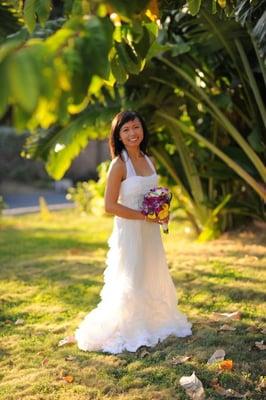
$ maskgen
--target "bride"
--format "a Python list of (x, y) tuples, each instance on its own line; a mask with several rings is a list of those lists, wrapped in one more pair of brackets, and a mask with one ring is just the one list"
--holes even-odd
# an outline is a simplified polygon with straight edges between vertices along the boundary
[(105, 196), (105, 211), (114, 215), (114, 222), (113, 231), (108, 241), (109, 247), (104, 274), (104, 284), (100, 294), (101, 299), (96, 308), (89, 312), (76, 330), (74, 336), (69, 336), (59, 342), (59, 346), (75, 342), (80, 349), (86, 351), (100, 351), (118, 354), (125, 350), (135, 352), (139, 347), (144, 345), (152, 347), (170, 335), (181, 337), (191, 335), (191, 323), (187, 320), (186, 316), (177, 309), (177, 302), (176, 291), (168, 269), (159, 226), (164, 221), (146, 219), (140, 210), (144, 194), (157, 185), (157, 176), (155, 168), (146, 151), (147, 147), (148, 132), (142, 117), (135, 112), (125, 111), (116, 115), (112, 122), (109, 144), (112, 158), (108, 174)]

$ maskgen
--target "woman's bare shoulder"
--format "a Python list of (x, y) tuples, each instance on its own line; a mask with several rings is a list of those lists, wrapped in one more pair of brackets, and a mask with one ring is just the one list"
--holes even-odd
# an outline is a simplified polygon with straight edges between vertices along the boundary
[(118, 156), (111, 161), (109, 169), (109, 173), (120, 175), (122, 177), (124, 176), (125, 172), (125, 164), (123, 160)]
[(117, 156), (113, 159), (112, 160), (110, 166), (111, 167), (115, 169), (123, 169), (125, 164), (123, 160), (122, 160), (120, 156)]

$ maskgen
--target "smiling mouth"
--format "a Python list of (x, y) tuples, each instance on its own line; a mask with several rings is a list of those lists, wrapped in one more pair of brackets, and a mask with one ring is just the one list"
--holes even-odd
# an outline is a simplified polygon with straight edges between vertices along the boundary
[(129, 141), (134, 142), (138, 140), (138, 138), (131, 138), (133, 139), (129, 139)]

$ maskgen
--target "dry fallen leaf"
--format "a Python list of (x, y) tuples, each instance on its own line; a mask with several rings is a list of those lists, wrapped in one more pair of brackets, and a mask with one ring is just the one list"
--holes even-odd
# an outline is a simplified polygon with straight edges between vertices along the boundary
[(24, 324), (24, 320), (22, 319), (18, 319), (15, 321), (15, 325), (23, 325)]
[(217, 349), (209, 359), (207, 362), (207, 364), (211, 364), (215, 363), (219, 361), (223, 361), (225, 356), (225, 351), (222, 349)]
[(45, 353), (45, 351), (40, 351), (35, 354), (39, 355), (44, 355)]
[(69, 355), (65, 357), (65, 361), (72, 361), (76, 360), (76, 357), (74, 356)]
[(42, 366), (43, 366), (47, 365), (49, 360), (47, 359), (49, 358), (44, 358), (42, 361)]
[(191, 356), (177, 356), (175, 357), (174, 357), (171, 359), (171, 363), (174, 365), (178, 365), (184, 363), (190, 359), (191, 359)]
[(49, 331), (55, 334), (64, 333), (66, 329), (65, 327), (56, 327), (58, 328), (50, 329)]
[(262, 334), (266, 334), (266, 328), (262, 328), (261, 332)]
[(216, 385), (213, 386), (213, 387), (216, 393), (222, 396), (232, 398), (243, 398), (247, 397), (248, 393), (247, 391), (247, 393), (243, 395), (236, 391), (232, 389), (226, 389), (221, 386), (218, 384)]
[(252, 333), (256, 333), (260, 330), (259, 329), (257, 326), (253, 325), (251, 326), (250, 326), (245, 330), (248, 332)]
[(213, 318), (218, 321), (221, 320), (240, 320), (241, 316), (241, 315), (240, 311), (234, 311), (236, 312), (228, 313), (215, 313), (213, 314)]
[(65, 337), (65, 338), (60, 340), (58, 343), (58, 347), (60, 347), (66, 345), (70, 345), (74, 344), (74, 339), (70, 337)]
[(266, 389), (266, 377), (260, 377), (260, 381), (256, 388), (256, 390), (261, 391), (265, 389)]
[(69, 252), (71, 255), (77, 255), (82, 254), (82, 249), (76, 248), (72, 248), (74, 249), (70, 249)]
[(205, 394), (204, 389), (202, 383), (197, 377), (194, 371), (191, 376), (182, 376), (179, 381), (181, 386), (185, 389), (186, 393), (191, 399), (196, 400), (204, 400), (205, 398)]
[(222, 325), (219, 329), (219, 331), (235, 331), (236, 329), (236, 328), (231, 326), (227, 324)]
[(5, 320), (4, 323), (7, 324), (13, 324), (13, 321), (11, 320)]
[(231, 370), (233, 367), (233, 361), (229, 359), (227, 359), (225, 360), (220, 362), (219, 365), (219, 369), (224, 370)]
[(265, 345), (263, 340), (259, 342), (260, 341), (257, 341), (255, 343), (255, 347), (262, 351), (262, 350), (266, 350), (266, 345)]
[(69, 375), (65, 376), (62, 377), (62, 378), (65, 382), (70, 383), (72, 383), (74, 380), (73, 376)]

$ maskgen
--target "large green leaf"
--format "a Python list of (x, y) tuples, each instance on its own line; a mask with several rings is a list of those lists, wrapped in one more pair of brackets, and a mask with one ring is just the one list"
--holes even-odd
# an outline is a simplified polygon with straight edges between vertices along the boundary
[(170, 131), (175, 142), (177, 150), (179, 154), (182, 164), (184, 170), (188, 181), (194, 202), (196, 205), (198, 210), (197, 211), (198, 217), (204, 225), (204, 222), (208, 216), (208, 210), (204, 204), (204, 200), (205, 196), (201, 180), (199, 176), (198, 171), (196, 165), (194, 161), (190, 156), (190, 151), (188, 147), (184, 142), (181, 131), (174, 126), (170, 126)]
[(38, 16), (38, 19), (43, 27), (48, 18), (50, 14), (52, 6), (52, 1), (50, 0), (25, 0), (24, 7), (24, 19), (28, 29), (31, 33), (35, 29), (36, 23), (36, 19)]
[(186, 71), (164, 57), (159, 57), (166, 65), (167, 65), (171, 68), (187, 82), (193, 89), (207, 104), (217, 117), (217, 120), (235, 140), (247, 155), (256, 168), (259, 173), (264, 181), (266, 180), (265, 166), (263, 164), (261, 160), (256, 153), (237, 129), (227, 117), (216, 105), (211, 99), (208, 94), (209, 93), (205, 91), (199, 86), (198, 86), (194, 80)]
[(108, 54), (112, 46), (112, 39), (113, 27), (109, 19), (110, 18), (103, 18), (91, 17), (86, 25), (85, 41), (84, 45), (88, 46), (87, 51), (89, 58), (89, 68), (92, 74), (96, 74), (104, 78), (104, 79), (108, 79), (110, 68), (108, 61)]
[[(241, 43), (237, 38), (235, 41), (238, 50), (245, 70), (249, 81), (249, 84), (252, 90), (257, 103), (258, 108), (261, 114), (261, 117), (264, 124), (265, 129), (266, 127), (266, 109), (258, 86), (251, 67), (249, 61), (242, 44)], [(266, 17), (266, 12), (265, 15)]]
[(134, 42), (134, 47), (138, 55), (142, 58), (143, 58), (146, 56), (149, 49), (153, 40), (155, 39), (155, 36), (148, 30), (146, 26), (143, 26), (142, 34), (141, 38), (138, 42)]
[(205, 145), (206, 147), (220, 158), (231, 168), (257, 192), (265, 202), (266, 198), (266, 191), (264, 186), (262, 183), (258, 182), (243, 168), (233, 159), (229, 157), (221, 150), (215, 145), (209, 141), (204, 137), (193, 130), (181, 121), (171, 116), (158, 111), (157, 114), (166, 120), (180, 128), (183, 132), (188, 134), (197, 139), (201, 143)]
[(115, 53), (111, 56), (110, 60), (110, 64), (112, 72), (115, 78), (118, 83), (122, 84), (127, 80), (128, 76), (128, 75), (123, 65), (120, 61), (120, 59), (116, 51), (113, 52)]
[(258, 128), (256, 126), (248, 136), (247, 138), (250, 144), (254, 150), (260, 153), (266, 150), (266, 145), (264, 142), (263, 144), (263, 139), (261, 134)]
[[(7, 79), (2, 79), (1, 83), (0, 98), (0, 118), (3, 116), (7, 108), (8, 103), (9, 89), (8, 83)], [(6, 77), (7, 73), (6, 68), (6, 62), (5, 62), (1, 64), (0, 65), (0, 77)]]
[(190, 13), (194, 16), (198, 13), (201, 5), (201, 0), (188, 0), (188, 5)]
[(50, 0), (37, 0), (36, 5), (36, 12), (41, 25), (44, 26), (49, 17), (51, 11), (52, 5), (52, 1)]
[(36, 23), (36, 8), (35, 10), (37, 0), (25, 0), (24, 9), (24, 19), (27, 26), (30, 32), (31, 32), (34, 30)]
[(9, 83), (11, 90), (11, 95), (16, 103), (25, 111), (29, 113), (32, 113), (36, 107), (38, 99), (39, 91), (38, 73), (32, 60), (27, 49), (16, 52), (10, 56), (8, 60), (7, 71), (7, 75)]
[(54, 135), (52, 137), (45, 145), (50, 149), (46, 166), (48, 173), (55, 179), (61, 179), (70, 166), (73, 159), (75, 159), (82, 149), (88, 144), (89, 140), (103, 138), (107, 136), (109, 129), (110, 120), (117, 109), (102, 109), (95, 107), (97, 108), (92, 108), (85, 112), (74, 120), (67, 126)]
[(174, 193), (183, 209), (184, 209), (186, 214), (192, 225), (196, 233), (199, 234), (201, 230), (201, 225), (200, 218), (197, 212), (197, 207), (192, 197), (185, 187), (176, 170), (175, 165), (172, 160), (168, 153), (160, 146), (152, 146), (151, 151), (160, 164), (164, 166), (174, 181), (177, 185), (179, 190)]
[[(7, 56), (15, 51), (24, 44), (28, 37), (28, 33), (26, 29), (22, 29), (16, 33), (12, 35), (3, 42), (0, 47), (0, 62), (2, 62)], [(0, 76), (1, 79), (4, 76)]]
[(115, 48), (117, 53), (119, 57), (119, 61), (120, 61), (127, 72), (131, 74), (137, 74), (140, 72), (141, 66), (141, 61), (134, 52), (133, 48), (128, 44), (123, 41), (122, 43), (116, 42), (115, 44)]
[(131, 17), (135, 14), (138, 14), (142, 12), (147, 6), (150, 0), (108, 0), (108, 4), (109, 3), (113, 6), (116, 11), (123, 15), (127, 17)]

